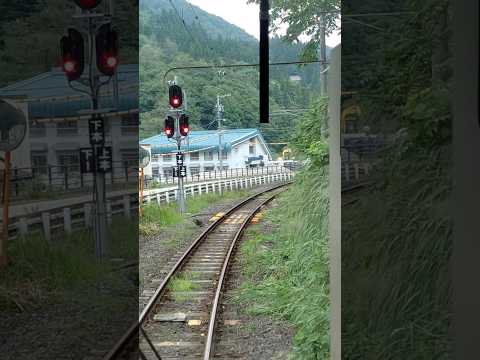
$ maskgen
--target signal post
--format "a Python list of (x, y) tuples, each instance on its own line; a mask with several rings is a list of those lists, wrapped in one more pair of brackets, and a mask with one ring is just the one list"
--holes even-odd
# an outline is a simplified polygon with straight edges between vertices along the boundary
[[(89, 95), (91, 99), (91, 109), (82, 113), (92, 114), (89, 122), (90, 148), (80, 149), (81, 173), (93, 173), (95, 188), (94, 199), (96, 214), (94, 223), (95, 233), (95, 251), (97, 258), (101, 259), (107, 254), (107, 226), (105, 174), (112, 171), (112, 148), (105, 146), (105, 138), (104, 121), (101, 114), (114, 109), (99, 109), (99, 92), (101, 87), (108, 84), (116, 74), (119, 62), (118, 57), (119, 45), (117, 32), (111, 28), (110, 0), (105, 1), (105, 13), (93, 12), (104, 0), (74, 0), (80, 12), (73, 17), (79, 24), (80, 29), (68, 28), (66, 36), (62, 37), (60, 44), (62, 56), (63, 70), (67, 78), (70, 87), (75, 90)], [(88, 67), (88, 77), (82, 78), (86, 63)], [(82, 90), (72, 85), (73, 81), (84, 86)], [(88, 37), (85, 43), (83, 34)], [(102, 81), (102, 76), (108, 80)]]
[(173, 176), (178, 178), (177, 199), (180, 213), (186, 213), (186, 208), (184, 186), (184, 177), (186, 177), (186, 168), (183, 164), (184, 160), (184, 155), (181, 149), (181, 142), (188, 136), (189, 130), (189, 119), (185, 112), (185, 106), (182, 110), (183, 100), (183, 91), (178, 85), (174, 84), (169, 86), (169, 102), (172, 109), (171, 111), (175, 113), (175, 118), (168, 116), (165, 120), (164, 132), (167, 138), (173, 138), (176, 142), (177, 146), (176, 161), (176, 167), (173, 168)]

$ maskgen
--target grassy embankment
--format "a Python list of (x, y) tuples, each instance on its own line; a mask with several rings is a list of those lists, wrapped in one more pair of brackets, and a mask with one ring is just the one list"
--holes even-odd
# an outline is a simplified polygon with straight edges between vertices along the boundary
[[(11, 260), (11, 264), (0, 272), (0, 309), (8, 311), (27, 311), (54, 299), (58, 300), (60, 296), (94, 287), (101, 282), (113, 288), (119, 279), (117, 274), (110, 272), (115, 265), (108, 261), (101, 263), (97, 261), (94, 255), (94, 245), (92, 233), (86, 231), (79, 231), (50, 242), (41, 236), (31, 236), (9, 242), (9, 256)], [(111, 257), (136, 260), (138, 256), (138, 225), (137, 221), (114, 220), (110, 229)], [(136, 287), (132, 284), (132, 288)]]
[(451, 308), (450, 258), (452, 250), (452, 223), (448, 209), (451, 187), (450, 166), (450, 147), (431, 148), (406, 140), (391, 148), (372, 174), (375, 186), (362, 196), (359, 202), (342, 210), (342, 258), (349, 259), (342, 264), (342, 304), (347, 304), (342, 311), (342, 328), (343, 334), (342, 353), (349, 359), (371, 358), (394, 359), (449, 359), (451, 352), (450, 322)]
[(298, 176), (295, 183), (288, 192), (278, 198), (279, 205), (266, 213), (265, 221), (274, 225), (274, 229), (267, 234), (262, 231), (262, 222), (247, 231), (247, 241), (240, 246), (240, 255), (246, 280), (242, 285), (236, 301), (245, 306), (247, 312), (254, 315), (264, 315), (287, 321), (296, 329), (292, 357), (299, 359), (327, 359), (329, 355), (329, 310), (328, 239), (328, 197), (327, 193), (328, 175), (320, 168), (312, 168), (307, 172)]
[(244, 198), (253, 193), (250, 191), (242, 190), (236, 191), (227, 191), (220, 195), (215, 193), (204, 194), (193, 198), (187, 197), (186, 207), (188, 213), (183, 215), (178, 212), (176, 203), (159, 205), (155, 203), (148, 204), (143, 209), (143, 215), (140, 220), (139, 228), (141, 236), (153, 236), (161, 231), (173, 226), (185, 225), (189, 223), (191, 219), (191, 214), (196, 214), (212, 205), (239, 199)]

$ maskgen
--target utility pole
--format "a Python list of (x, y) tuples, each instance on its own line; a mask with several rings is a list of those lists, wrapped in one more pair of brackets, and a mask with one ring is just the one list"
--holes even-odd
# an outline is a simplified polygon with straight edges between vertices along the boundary
[(219, 151), (218, 149), (219, 162), (220, 170), (222, 173), (223, 169), (223, 161), (222, 157), (223, 153), (223, 143), (222, 139), (223, 135), (223, 128), (222, 124), (224, 120), (223, 118), (224, 110), (224, 106), (220, 103), (220, 99), (222, 98), (231, 96), (231, 94), (219, 95), (217, 93), (217, 102), (216, 106), (217, 114), (216, 112), (217, 122), (217, 129), (219, 137)]
[(326, 17), (324, 13), (320, 13), (320, 62), (321, 60), (320, 66), (321, 88), (321, 96), (327, 96), (327, 66), (326, 61), (327, 63), (326, 52)]
[(218, 153), (220, 170), (220, 174), (222, 174), (223, 168), (222, 152), (223, 148), (222, 139), (222, 115), (221, 117), (222, 106), (220, 103), (220, 95), (217, 95), (217, 103), (216, 107), (217, 111), (217, 128), (219, 139), (219, 148)]

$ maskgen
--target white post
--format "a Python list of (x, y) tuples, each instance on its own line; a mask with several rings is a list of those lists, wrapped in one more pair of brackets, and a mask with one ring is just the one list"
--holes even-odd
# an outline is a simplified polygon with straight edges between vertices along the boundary
[(90, 228), (92, 224), (91, 209), (92, 205), (89, 203), (85, 203), (84, 206), (84, 223), (86, 228)]
[(64, 208), (63, 211), (64, 229), (65, 232), (67, 233), (71, 233), (72, 229), (71, 220), (71, 209), (69, 208)]
[(43, 230), (44, 236), (47, 241), (50, 241), (51, 239), (50, 217), (50, 213), (46, 212), (41, 213), (42, 219)]
[(349, 167), (348, 163), (345, 163), (345, 178), (347, 182), (350, 180)]
[(359, 165), (360, 164), (356, 163), (354, 164), (355, 178), (357, 181), (359, 178)]
[(198, 184), (198, 192), (200, 196), (202, 193), (202, 189), (200, 184)]
[(162, 204), (161, 203), (161, 197), (160, 193), (156, 193), (156, 200), (158, 205)]
[(170, 202), (170, 191), (166, 191), (165, 194), (166, 199), (166, 203), (169, 204)]
[(23, 217), (19, 219), (19, 231), (21, 236), (24, 236), (28, 234), (28, 226), (27, 219)]
[(130, 196), (128, 195), (124, 195), (123, 200), (123, 209), (124, 217), (129, 218), (131, 215), (131, 207)]
[(110, 199), (109, 201), (108, 199), (106, 203), (107, 213), (107, 223), (110, 224), (112, 223), (112, 207)]

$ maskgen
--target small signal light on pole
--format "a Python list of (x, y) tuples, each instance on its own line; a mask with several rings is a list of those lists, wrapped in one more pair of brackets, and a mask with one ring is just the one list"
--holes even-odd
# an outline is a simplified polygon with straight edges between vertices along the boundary
[(175, 128), (175, 121), (173, 117), (168, 116), (165, 120), (164, 132), (167, 137), (168, 138), (172, 138), (174, 135), (175, 131), (174, 126)]
[(74, 0), (78, 7), (79, 6), (81, 9), (86, 10), (91, 10), (97, 7), (102, 1), (103, 0)]
[(181, 107), (183, 102), (183, 95), (181, 87), (177, 85), (171, 85), (169, 88), (169, 100), (170, 106), (171, 106), (176, 109), (177, 108)]
[(183, 136), (188, 136), (189, 130), (189, 119), (187, 115), (183, 114), (182, 114), (180, 118), (179, 127), (180, 134)]
[(97, 65), (99, 71), (103, 74), (107, 76), (113, 76), (116, 70), (119, 63), (118, 55), (119, 51), (118, 36), (117, 32), (111, 29), (110, 24), (106, 24), (101, 26), (97, 34), (96, 39), (96, 43)]
[(80, 78), (83, 73), (84, 69), (84, 42), (83, 37), (80, 32), (72, 28), (68, 30), (68, 35), (62, 37), (60, 44), (62, 57), (62, 67), (64, 72), (67, 77), (68, 81), (74, 81)]

